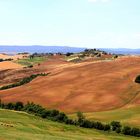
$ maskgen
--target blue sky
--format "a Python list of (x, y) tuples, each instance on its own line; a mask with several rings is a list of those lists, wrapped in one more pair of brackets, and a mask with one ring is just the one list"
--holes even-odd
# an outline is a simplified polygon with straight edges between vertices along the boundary
[(0, 45), (58, 45), (78, 47), (103, 48), (140, 48), (140, 0), (0, 0)]

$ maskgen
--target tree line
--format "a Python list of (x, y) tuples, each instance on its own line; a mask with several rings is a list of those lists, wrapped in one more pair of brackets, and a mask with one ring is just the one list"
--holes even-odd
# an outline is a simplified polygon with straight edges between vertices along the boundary
[(133, 136), (140, 137), (140, 129), (138, 128), (126, 126), (122, 126), (120, 122), (116, 121), (112, 121), (111, 123), (107, 124), (101, 123), (103, 122), (95, 121), (91, 121), (86, 119), (82, 112), (77, 112), (77, 119), (74, 120), (70, 118), (63, 112), (61, 112), (57, 110), (50, 110), (43, 107), (37, 104), (32, 103), (34, 102), (29, 102), (26, 104), (21, 103), (23, 102), (9, 103), (2, 103), (0, 99), (0, 108), (13, 110), (22, 111), (32, 114), (33, 114), (42, 118), (47, 119), (54, 121), (61, 122), (59, 123), (64, 123), (69, 125), (73, 125), (85, 128), (90, 128), (90, 129), (94, 128), (95, 129), (109, 132), (113, 131), (114, 132), (122, 134), (127, 135)]
[(0, 62), (7, 61), (12, 61), (14, 59), (8, 58), (9, 59), (4, 59), (0, 58)]
[(0, 90), (3, 90), (12, 88), (20, 86), (26, 84), (30, 82), (34, 79), (39, 76), (46, 76), (50, 73), (41, 73), (39, 74), (34, 74), (29, 77), (26, 77), (24, 78), (20, 81), (16, 83), (11, 84), (0, 87)]

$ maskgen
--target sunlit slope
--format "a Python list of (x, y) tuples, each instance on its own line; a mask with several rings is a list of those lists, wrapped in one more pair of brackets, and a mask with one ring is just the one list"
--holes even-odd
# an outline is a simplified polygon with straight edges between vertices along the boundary
[(20, 69), (24, 67), (19, 64), (17, 64), (11, 61), (3, 61), (5, 62), (0, 62), (0, 70), (11, 69)]
[[(127, 125), (131, 126), (138, 127), (140, 128), (140, 107), (134, 107), (130, 108), (124, 108), (113, 110), (108, 111), (96, 112), (88, 113), (84, 113), (85, 117), (90, 120), (99, 121), (107, 123), (111, 123), (110, 122), (115, 120), (120, 122), (124, 125), (127, 126)], [(76, 118), (76, 114), (71, 114), (68, 116), (74, 119)]]
[(104, 132), (100, 131), (97, 131), (93, 129), (88, 129), (80, 128), (75, 126), (67, 125), (59, 123), (41, 119), (38, 117), (19, 112), (10, 111), (6, 110), (0, 110), (0, 140), (127, 140), (138, 140), (138, 138), (134, 137), (125, 136), (113, 133)]
[(124, 57), (119, 59), (110, 61), (90, 62), (86, 62), (75, 64), (71, 64), (59, 65), (53, 66), (55, 69), (52, 68), (52, 72), (49, 76), (45, 77), (40, 77), (34, 80), (30, 83), (26, 85), (20, 87), (7, 90), (3, 91), (0, 91), (0, 98), (4, 101), (21, 101), (25, 102), (29, 101), (33, 101), (40, 104), (50, 108), (56, 108), (68, 112), (74, 112), (79, 110), (85, 112), (101, 111), (114, 109), (126, 106), (136, 106), (140, 104), (140, 85), (135, 83), (134, 80), (137, 75), (140, 74), (140, 57)]

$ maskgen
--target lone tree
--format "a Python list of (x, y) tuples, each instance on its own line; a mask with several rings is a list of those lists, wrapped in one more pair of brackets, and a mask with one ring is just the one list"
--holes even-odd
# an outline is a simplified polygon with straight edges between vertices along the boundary
[(85, 117), (82, 112), (78, 111), (80, 112), (77, 112), (77, 116), (78, 120), (79, 123), (83, 122), (84, 119), (85, 121)]
[(115, 54), (114, 59), (117, 59), (118, 57), (118, 55), (116, 55)]

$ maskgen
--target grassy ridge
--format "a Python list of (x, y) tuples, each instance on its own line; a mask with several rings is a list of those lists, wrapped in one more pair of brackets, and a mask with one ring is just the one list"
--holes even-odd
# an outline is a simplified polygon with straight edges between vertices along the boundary
[[(91, 120), (104, 122), (109, 123), (109, 122), (114, 120), (119, 121), (124, 125), (128, 125), (138, 127), (140, 128), (140, 107), (134, 107), (132, 108), (124, 109), (120, 109), (108, 111), (97, 112), (89, 113), (84, 113), (84, 115), (85, 115), (87, 119)], [(68, 115), (72, 118), (76, 118), (76, 114), (71, 114), (73, 115)]]
[(100, 130), (105, 132), (106, 130), (106, 133), (110, 134), (109, 132), (113, 133), (114, 132), (120, 134), (122, 134), (132, 136), (140, 137), (140, 129), (133, 127), (126, 126), (122, 126), (120, 122), (113, 121), (109, 124), (104, 124), (100, 122), (90, 121), (84, 118), (86, 117), (80, 112), (78, 112), (77, 115), (77, 119), (73, 120), (69, 118), (66, 114), (57, 110), (49, 110), (39, 105), (32, 103), (28, 102), (28, 103), (24, 105), (22, 102), (10, 103), (5, 104), (1, 102), (0, 106), (2, 107), (0, 108), (13, 110), (20, 111), (24, 111), (40, 117), (44, 119), (47, 119), (52, 121), (61, 123), (69, 125), (69, 126), (72, 125), (79, 127), (85, 128), (94, 129)]
[(108, 134), (107, 132), (103, 132), (92, 129), (93, 130), (83, 128), (79, 128), (75, 126), (67, 125), (60, 123), (49, 121), (45, 119), (42, 119), (38, 117), (30, 115), (26, 113), (19, 112), (6, 110), (0, 110), (0, 139), (3, 140), (127, 140), (139, 140), (137, 139), (139, 138), (120, 135), (113, 133)]

